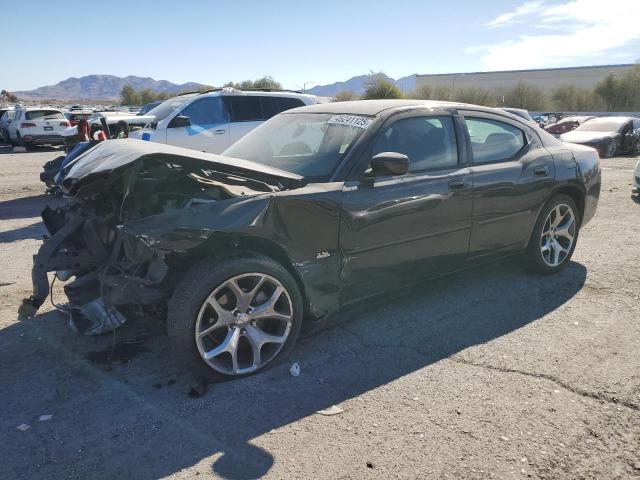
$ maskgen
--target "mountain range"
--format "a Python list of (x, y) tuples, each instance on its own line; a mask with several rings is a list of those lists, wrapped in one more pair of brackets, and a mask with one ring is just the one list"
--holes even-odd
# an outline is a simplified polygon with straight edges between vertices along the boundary
[[(131, 85), (135, 90), (149, 89), (153, 91), (177, 94), (181, 92), (197, 90), (205, 85), (193, 82), (177, 84), (164, 80), (157, 80), (147, 77), (130, 76), (122, 77), (110, 75), (89, 75), (78, 78), (73, 76), (54, 85), (40, 87), (33, 90), (12, 92), (21, 99), (28, 100), (43, 100), (47, 99), (66, 100), (115, 100), (119, 98), (122, 88), (126, 85)], [(342, 91), (351, 91), (359, 95), (363, 93), (365, 88), (365, 83), (372, 75), (359, 75), (346, 80), (326, 85), (317, 85), (306, 92), (320, 96), (331, 97)], [(415, 74), (395, 80), (385, 75), (386, 79), (406, 92), (414, 90), (415, 86)]]
[[(373, 75), (359, 75), (351, 78), (345, 81), (332, 83), (327, 85), (319, 85), (307, 90), (307, 92), (315, 95), (331, 97), (341, 92), (348, 91), (354, 92), (355, 94), (360, 95), (365, 92), (365, 83)], [(395, 80), (387, 75), (381, 74), (386, 80), (398, 86), (402, 91), (407, 92), (411, 91), (415, 89), (415, 84), (416, 74), (412, 75)]]
[(164, 80), (157, 80), (147, 77), (141, 77), (133, 76), (121, 77), (110, 75), (90, 75), (77, 78), (73, 76), (54, 85), (41, 87), (33, 90), (12, 92), (20, 98), (32, 100), (43, 99), (53, 99), (62, 100), (67, 99), (108, 100), (118, 99), (122, 88), (126, 85), (131, 85), (135, 90), (149, 89), (156, 92), (177, 93), (197, 90), (205, 85), (192, 82), (177, 84)]

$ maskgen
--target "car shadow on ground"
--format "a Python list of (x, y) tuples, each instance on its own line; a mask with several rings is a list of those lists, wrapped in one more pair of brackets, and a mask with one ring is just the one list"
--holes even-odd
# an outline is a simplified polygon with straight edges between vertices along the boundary
[[(64, 148), (60, 146), (49, 146), (44, 145), (40, 146), (33, 146), (29, 148), (28, 152), (31, 153), (62, 152), (64, 155)], [(6, 154), (10, 154), (14, 153), (12, 145), (7, 144), (0, 142), (0, 155)]]
[(51, 196), (44, 193), (40, 195), (22, 197), (4, 201), (0, 201), (0, 221), (3, 220), (40, 217), (42, 211), (48, 204), (52, 209), (64, 205), (65, 201), (64, 199)]
[[(7, 434), (0, 450), (5, 460), (0, 468), (0, 477), (156, 478), (167, 476), (206, 460), (204, 469), (228, 479), (256, 478), (268, 473), (277, 458), (270, 452), (254, 444), (256, 438), (311, 415), (434, 364), (469, 347), (489, 342), (538, 320), (564, 304), (580, 291), (586, 280), (586, 267), (573, 262), (559, 275), (544, 277), (529, 275), (512, 262), (500, 262), (348, 307), (331, 317), (332, 327), (301, 339), (288, 362), (250, 378), (212, 385), (202, 396), (182, 369), (174, 365), (162, 323), (149, 319), (128, 322), (114, 337), (87, 338), (72, 333), (66, 326), (66, 317), (53, 311), (0, 330), (0, 381), (3, 386), (3, 416), (0, 426)], [(289, 374), (290, 361), (299, 361), (302, 373), (296, 378)], [(49, 422), (37, 422), (39, 414), (54, 415)], [(23, 433), (15, 428), (22, 422), (33, 426)]]
[(0, 244), (9, 243), (16, 241), (30, 239), (41, 239), (48, 233), (42, 222), (38, 222), (23, 227), (4, 232), (0, 232)]

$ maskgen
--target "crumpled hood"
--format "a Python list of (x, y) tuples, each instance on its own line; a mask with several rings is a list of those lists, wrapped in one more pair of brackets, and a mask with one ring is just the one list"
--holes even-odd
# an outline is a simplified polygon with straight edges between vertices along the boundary
[(280, 180), (287, 181), (300, 181), (303, 177), (295, 174), (246, 160), (238, 159), (152, 142), (130, 139), (103, 141), (80, 156), (68, 165), (64, 183), (66, 189), (90, 176), (100, 173), (105, 174), (144, 158), (154, 158), (159, 160), (178, 163), (192, 163), (201, 164), (202, 168), (209, 168), (245, 176), (259, 178), (268, 178), (274, 181)]
[(587, 131), (573, 130), (575, 131), (568, 132), (560, 136), (560, 139), (563, 141), (573, 143), (585, 143), (594, 142), (599, 140), (613, 138), (615, 135), (615, 133), (607, 132)]

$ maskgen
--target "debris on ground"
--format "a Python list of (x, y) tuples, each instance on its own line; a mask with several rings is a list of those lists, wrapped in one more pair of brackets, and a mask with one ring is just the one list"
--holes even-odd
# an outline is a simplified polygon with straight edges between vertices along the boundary
[(301, 372), (301, 368), (299, 363), (298, 362), (294, 362), (291, 366), (289, 370), (290, 374), (294, 377), (298, 377), (299, 376)]
[(38, 420), (41, 422), (44, 421), (48, 421), (52, 419), (53, 415), (47, 414), (43, 415), (41, 415)]
[(188, 395), (190, 398), (195, 399), (202, 397), (206, 393), (208, 389), (208, 383), (202, 379), (197, 382), (197, 384), (190, 388)]
[(30, 427), (30, 425), (24, 423), (16, 427), (18, 430), (25, 431), (29, 429)]
[(344, 409), (338, 406), (334, 405), (330, 407), (316, 412), (317, 413), (321, 415), (328, 416), (338, 415), (344, 412)]

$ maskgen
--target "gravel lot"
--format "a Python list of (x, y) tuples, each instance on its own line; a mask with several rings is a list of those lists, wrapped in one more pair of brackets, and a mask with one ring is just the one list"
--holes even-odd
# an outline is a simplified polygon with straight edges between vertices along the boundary
[[(302, 375), (291, 377), (288, 363), (246, 380), (214, 385), (202, 396), (173, 362), (161, 324), (150, 320), (129, 323), (114, 336), (117, 347), (109, 366), (108, 352), (114, 337), (88, 338), (72, 333), (65, 318), (47, 305), (36, 318), (18, 322), (16, 312), (22, 298), (29, 295), (31, 259), (44, 232), (38, 214), (48, 200), (37, 177), (44, 162), (60, 154), (52, 149), (17, 155), (0, 145), (0, 322), (1, 478), (207, 478), (445, 478), (621, 478), (640, 477), (640, 202), (629, 197), (634, 158), (603, 160), (603, 190), (597, 217), (582, 230), (572, 264), (560, 275), (549, 278), (531, 276), (509, 261), (424, 285), (405, 294), (349, 308), (335, 316), (332, 328), (303, 338), (290, 360), (300, 361)], [(334, 404), (345, 410), (334, 417), (314, 413)]]

